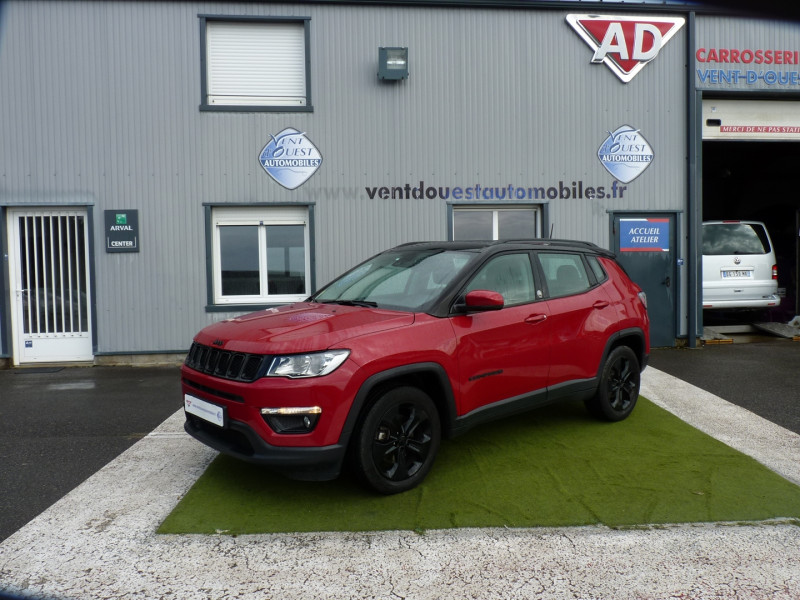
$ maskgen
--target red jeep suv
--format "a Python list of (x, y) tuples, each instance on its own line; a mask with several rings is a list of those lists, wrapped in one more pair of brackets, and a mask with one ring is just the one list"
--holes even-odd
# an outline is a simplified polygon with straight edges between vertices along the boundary
[(636, 405), (642, 371), (649, 357), (649, 324), (644, 293), (627, 277), (610, 252), (590, 243), (561, 240), (530, 240), (526, 241), (409, 243), (380, 253), (333, 281), (304, 302), (266, 309), (209, 326), (197, 333), (182, 369), (186, 431), (201, 442), (240, 459), (266, 465), (296, 479), (321, 480), (336, 478), (347, 462), (371, 488), (387, 495), (411, 489), (423, 480), (433, 464), (441, 439), (451, 437), (479, 424), (567, 398), (583, 400), (592, 415), (614, 422), (626, 418)]

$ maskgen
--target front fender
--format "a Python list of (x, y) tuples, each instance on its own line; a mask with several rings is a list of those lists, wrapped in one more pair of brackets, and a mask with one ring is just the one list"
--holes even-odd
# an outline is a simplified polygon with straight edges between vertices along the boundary
[(456, 418), (455, 398), (450, 380), (444, 367), (436, 362), (422, 362), (395, 367), (375, 374), (366, 379), (355, 396), (340, 436), (339, 444), (346, 447), (360, 420), (373, 393), (384, 386), (391, 385), (393, 382), (416, 385), (431, 395), (439, 411), (445, 436), (450, 434)]

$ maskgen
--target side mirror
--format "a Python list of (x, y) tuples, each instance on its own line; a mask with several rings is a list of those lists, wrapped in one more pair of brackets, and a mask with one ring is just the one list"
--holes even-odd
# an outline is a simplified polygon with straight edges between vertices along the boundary
[(464, 299), (464, 303), (457, 305), (458, 312), (481, 312), (499, 310), (504, 307), (504, 298), (500, 293), (488, 290), (474, 290), (467, 293)]

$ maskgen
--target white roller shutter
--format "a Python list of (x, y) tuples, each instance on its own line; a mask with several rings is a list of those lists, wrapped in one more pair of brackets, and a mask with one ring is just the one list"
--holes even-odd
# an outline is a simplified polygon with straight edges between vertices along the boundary
[(306, 106), (305, 42), (305, 31), (303, 22), (260, 22), (256, 23), (208, 21), (206, 30), (207, 72), (207, 103), (214, 105)]
[(796, 140), (800, 139), (800, 102), (793, 99), (781, 100), (708, 99), (704, 99), (702, 107), (703, 115), (703, 140), (748, 140), (775, 141)]

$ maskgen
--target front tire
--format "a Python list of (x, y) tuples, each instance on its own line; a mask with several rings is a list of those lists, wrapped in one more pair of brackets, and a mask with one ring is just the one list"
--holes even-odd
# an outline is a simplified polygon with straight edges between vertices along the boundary
[(641, 376), (639, 362), (635, 353), (628, 346), (619, 346), (612, 350), (603, 366), (597, 391), (594, 397), (586, 401), (586, 407), (594, 416), (609, 421), (620, 421), (628, 417), (635, 407), (639, 394)]
[(415, 387), (403, 386), (389, 389), (369, 408), (356, 434), (354, 455), (356, 471), (367, 485), (379, 492), (387, 495), (406, 491), (418, 485), (430, 471), (439, 447), (441, 436), (440, 419), (434, 403), (428, 395)]

